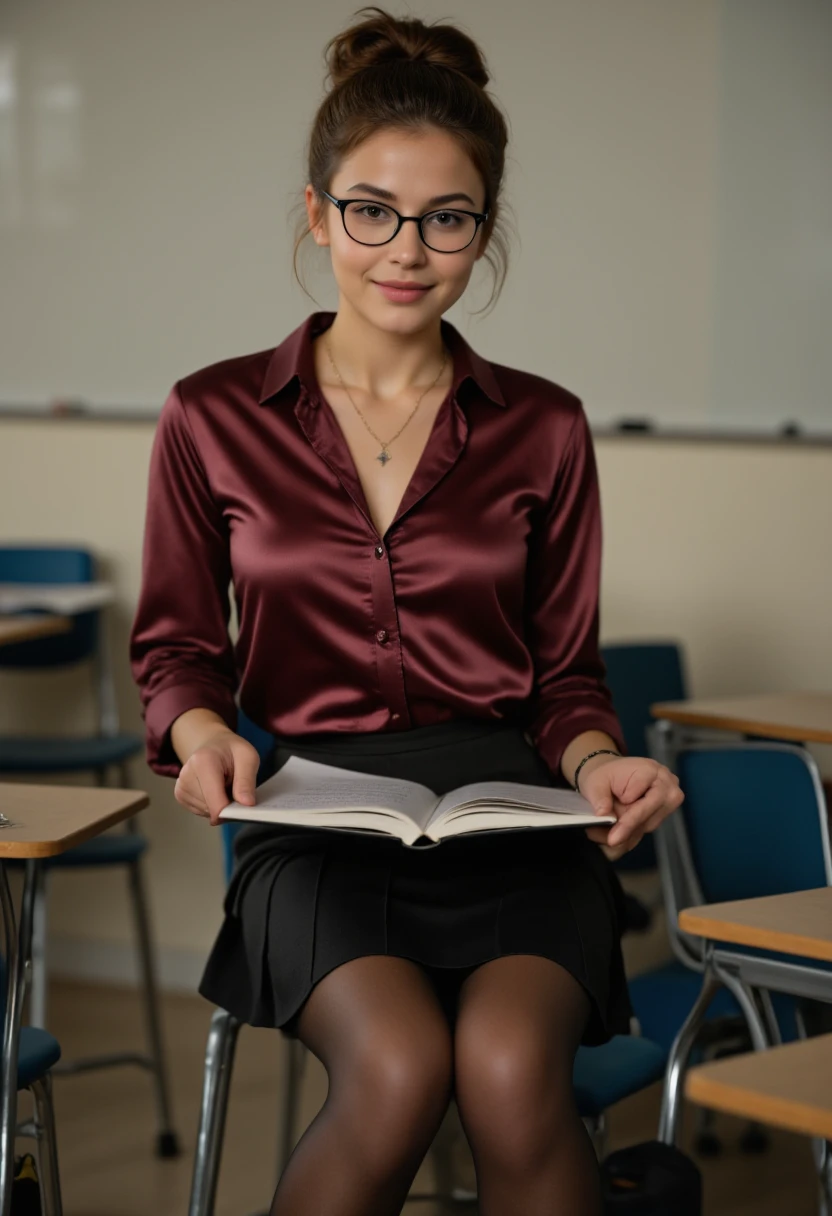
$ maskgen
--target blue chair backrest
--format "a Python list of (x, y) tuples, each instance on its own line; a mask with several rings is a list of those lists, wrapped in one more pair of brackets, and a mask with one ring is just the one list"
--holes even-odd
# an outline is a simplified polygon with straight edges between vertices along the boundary
[[(261, 762), (257, 778), (258, 784), (270, 775), (270, 762), (274, 747), (274, 737), (251, 721), (242, 711), (238, 709), (237, 733), (253, 745), (259, 753)], [(237, 833), (244, 825), (242, 821), (222, 823), (223, 850), (226, 881), (230, 879), (234, 863), (233, 852), (233, 841)]]
[(645, 731), (653, 720), (650, 713), (650, 705), (658, 701), (682, 700), (687, 697), (681, 650), (676, 643), (616, 643), (601, 647), (601, 656), (606, 668), (606, 681), (612, 695), (613, 703), (621, 724), (627, 748), (631, 755), (646, 755), (647, 742)]
[[(616, 643), (601, 647), (601, 656), (606, 668), (606, 681), (611, 693), (614, 707), (621, 723), (625, 744), (630, 755), (648, 755), (646, 729), (651, 723), (650, 705), (658, 701), (681, 700), (687, 697), (681, 650), (677, 643)], [(615, 863), (618, 869), (636, 871), (652, 869), (658, 864), (652, 836), (647, 835), (634, 850), (626, 854)]]
[(680, 811), (693, 866), (706, 903), (764, 896), (825, 886), (832, 881), (825, 803), (815, 763), (804, 749), (791, 745), (749, 743), (744, 745), (685, 749), (678, 756), (678, 775), (686, 799)]
[[(0, 583), (22, 583), (73, 584), (95, 581), (95, 559), (88, 550), (66, 546), (1, 546), (0, 551)], [(63, 634), (37, 639), (0, 648), (0, 666), (12, 668), (45, 668), (69, 665), (93, 657), (98, 645), (98, 610), (73, 616), (71, 629)]]

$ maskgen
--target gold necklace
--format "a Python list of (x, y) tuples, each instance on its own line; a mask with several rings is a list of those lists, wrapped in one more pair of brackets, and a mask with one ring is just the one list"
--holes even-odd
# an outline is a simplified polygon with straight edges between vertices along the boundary
[(354, 401), (333, 358), (328, 340), (324, 339), (324, 344), (330, 362), (342, 387), (351, 403), (366, 427), (375, 440), (381, 445), (381, 451), (376, 459), (381, 463), (383, 468), (392, 458), (387, 450), (389, 446), (402, 432), (411, 420), (425, 395), (437, 384), (444, 370), (447, 360), (447, 352), (443, 346), (443, 360), (439, 371), (433, 383), (422, 392), (409, 416), (397, 433), (385, 443), (372, 429), (363, 414)]

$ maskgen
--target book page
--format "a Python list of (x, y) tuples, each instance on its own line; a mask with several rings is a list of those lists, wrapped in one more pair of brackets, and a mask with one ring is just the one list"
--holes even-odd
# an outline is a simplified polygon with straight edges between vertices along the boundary
[(591, 811), (587, 814), (564, 813), (542, 810), (523, 810), (515, 807), (502, 809), (497, 808), (492, 805), (492, 809), (483, 808), (467, 810), (460, 814), (446, 818), (430, 828), (433, 838), (440, 840), (454, 836), (527, 828), (579, 828), (614, 822), (614, 818), (595, 816)]
[[(590, 803), (577, 792), (558, 788), (503, 781), (469, 783), (450, 792), (440, 799), (428, 826), (434, 828), (475, 811), (508, 814), (509, 820), (504, 826), (510, 826), (511, 812), (521, 811), (525, 812), (548, 811), (571, 817), (587, 817), (592, 824), (615, 823), (615, 816), (603, 817), (595, 816)], [(491, 826), (501, 826), (496, 822)]]
[[(382, 824), (384, 818), (414, 823), (423, 831), (436, 802), (435, 792), (415, 782), (370, 775), (291, 756), (284, 766), (255, 790), (256, 806), (247, 807), (235, 802), (221, 812), (220, 819), (278, 820), (268, 812), (279, 813), (279, 822), (315, 823), (318, 816), (322, 825), (337, 826), (339, 815), (344, 826), (368, 827)], [(363, 813), (375, 816), (371, 821), (355, 819)]]

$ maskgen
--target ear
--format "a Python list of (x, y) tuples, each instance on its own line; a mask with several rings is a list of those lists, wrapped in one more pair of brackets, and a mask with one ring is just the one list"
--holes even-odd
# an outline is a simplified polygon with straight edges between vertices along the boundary
[(328, 246), (330, 243), (321, 200), (311, 184), (307, 184), (305, 191), (305, 200), (309, 229), (316, 243), (320, 246)]

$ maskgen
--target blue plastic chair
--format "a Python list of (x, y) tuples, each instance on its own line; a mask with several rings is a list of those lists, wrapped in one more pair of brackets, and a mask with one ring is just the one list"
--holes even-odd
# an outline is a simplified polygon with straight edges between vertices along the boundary
[[(108, 770), (117, 767), (120, 786), (130, 788), (127, 760), (144, 750), (142, 736), (119, 730), (116, 697), (101, 611), (76, 614), (67, 633), (0, 648), (0, 668), (40, 671), (86, 663), (95, 672), (99, 731), (94, 735), (74, 737), (0, 736), (0, 773), (36, 777), (47, 773), (94, 772), (100, 784), (105, 784)], [(54, 869), (85, 869), (120, 866), (127, 869), (141, 968), (150, 1051), (148, 1056), (132, 1052), (68, 1063), (60, 1069), (62, 1073), (133, 1062), (153, 1071), (159, 1119), (157, 1153), (166, 1158), (180, 1152), (171, 1121), (169, 1087), (164, 1057), (150, 923), (140, 862), (147, 848), (147, 839), (130, 823), (125, 831), (102, 835), (56, 857), (45, 859), (40, 867), (34, 906), (30, 1006), (32, 1024), (44, 1028), (47, 1018), (47, 875)], [(90, 550), (68, 546), (0, 546), (0, 583), (41, 584), (85, 584), (96, 580), (96, 562)]]
[[(663, 1077), (667, 1055), (665, 1048), (642, 1037), (617, 1036), (601, 1047), (579, 1047), (574, 1065), (573, 1083), (580, 1116), (588, 1123), (599, 1156), (603, 1151), (605, 1110)], [(230, 1080), (239, 1022), (225, 1010), (214, 1011), (206, 1052), (202, 1105), (188, 1216), (213, 1216)], [(288, 1062), (278, 1166), (278, 1178), (293, 1150), (305, 1048), (298, 1040), (286, 1039)], [(433, 1147), (438, 1188), (436, 1195), (409, 1194), (409, 1201), (428, 1199), (472, 1200), (476, 1197), (453, 1186), (448, 1137), (440, 1132)], [(239, 711), (236, 731), (257, 749), (261, 760), (257, 784), (269, 775), (274, 738)], [(233, 840), (243, 823), (230, 821), (221, 826), (226, 880), (233, 870)]]
[[(650, 711), (650, 705), (660, 701), (682, 700), (687, 697), (682, 648), (675, 642), (609, 643), (601, 648), (601, 656), (606, 668), (606, 681), (611, 693), (614, 707), (621, 724), (625, 744), (630, 755), (649, 755), (646, 731), (653, 721)], [(657, 862), (653, 837), (651, 833), (642, 839), (638, 846), (615, 863), (618, 870), (642, 871), (656, 869)]]
[[(38, 1178), (43, 1216), (61, 1216), (62, 1210), (55, 1125), (52, 1098), (51, 1069), (60, 1060), (61, 1052), (59, 1042), (46, 1030), (26, 1026), (20, 1030), (17, 1064), (17, 1091), (28, 1089), (32, 1094), (34, 1106), (34, 1120), (18, 1130), (18, 1135), (33, 1133), (38, 1143)], [(4, 1022), (7, 982), (5, 962), (0, 955), (0, 1026)]]
[(817, 992), (818, 963), (806, 967), (805, 960), (734, 946), (715, 946), (706, 957), (701, 940), (681, 932), (676, 921), (681, 907), (749, 898), (832, 885), (832, 859), (825, 802), (817, 766), (806, 749), (789, 744), (747, 743), (683, 748), (676, 757), (677, 771), (686, 796), (681, 810), (660, 828), (659, 850), (671, 942), (679, 962), (700, 974), (698, 996), (670, 1050), (661, 1122), (662, 1138), (672, 1143), (677, 1133), (683, 1073), (707, 1013), (723, 988), (728, 990), (745, 1018), (754, 1046), (762, 1047), (804, 1033), (798, 998), (813, 999)]
[[(0, 773), (39, 775), (58, 772), (93, 771), (103, 775), (108, 767), (121, 766), (144, 749), (141, 735), (119, 731), (114, 689), (100, 610), (77, 614), (73, 617), (71, 629), (66, 633), (3, 647), (0, 651), (0, 668), (39, 670), (65, 668), (85, 661), (95, 668), (98, 684), (99, 729), (95, 735), (78, 737), (0, 736)], [(35, 584), (81, 584), (95, 581), (95, 560), (90, 552), (82, 548), (34, 546), (0, 547), (0, 583)]]

